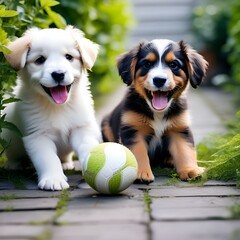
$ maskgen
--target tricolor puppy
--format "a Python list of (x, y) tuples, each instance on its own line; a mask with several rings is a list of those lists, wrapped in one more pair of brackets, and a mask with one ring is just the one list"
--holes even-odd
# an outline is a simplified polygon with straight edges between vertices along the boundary
[(40, 189), (51, 190), (59, 190), (68, 188), (67, 178), (64, 174), (63, 169), (70, 169), (74, 168), (72, 160), (73, 150), (77, 153), (81, 163), (88, 155), (90, 149), (101, 141), (101, 133), (94, 116), (93, 102), (91, 94), (89, 90), (89, 82), (87, 74), (87, 70), (91, 69), (94, 63), (98, 53), (98, 45), (85, 38), (82, 32), (70, 26), (64, 30), (58, 29), (46, 29), (40, 30), (36, 28), (30, 29), (20, 38), (15, 41), (10, 43), (8, 47), (12, 50), (11, 54), (6, 55), (6, 59), (12, 66), (18, 70), (18, 76), (17, 85), (15, 89), (15, 96), (21, 100), (19, 102), (8, 104), (6, 111), (7, 120), (16, 124), (23, 134), (23, 138), (19, 138), (10, 132), (6, 131), (3, 133), (5, 138), (11, 141), (11, 146), (7, 151), (8, 163), (9, 167), (16, 168), (22, 165), (21, 159), (25, 159), (28, 154), (38, 174), (38, 185)]
[(112, 141), (121, 143), (129, 148), (134, 154), (138, 162), (139, 171), (138, 174), (138, 179), (144, 182), (150, 182), (154, 180), (153, 174), (150, 167), (155, 164), (165, 165), (169, 164), (175, 167), (180, 179), (184, 180), (196, 177), (203, 173), (203, 168), (198, 167), (192, 134), (190, 128), (190, 120), (187, 106), (186, 93), (189, 83), (195, 88), (200, 85), (205, 75), (207, 67), (207, 62), (194, 50), (182, 41), (178, 43), (168, 40), (157, 39), (146, 43), (141, 43), (130, 51), (120, 56), (118, 62), (118, 67), (119, 73), (122, 79), (129, 87), (127, 94), (118, 106), (114, 109), (112, 113), (103, 120), (102, 125), (103, 141)]

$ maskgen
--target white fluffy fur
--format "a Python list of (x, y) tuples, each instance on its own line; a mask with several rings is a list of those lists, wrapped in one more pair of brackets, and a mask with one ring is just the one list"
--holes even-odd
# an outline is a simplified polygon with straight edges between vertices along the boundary
[[(22, 139), (13, 134), (9, 131), (4, 131), (4, 138), (11, 140), (11, 146), (7, 151), (8, 165), (13, 168), (19, 167), (21, 163), (19, 159), (29, 156), (38, 174), (38, 185), (40, 189), (51, 190), (61, 190), (69, 187), (66, 176), (64, 174), (63, 169), (73, 169), (72, 155), (74, 150), (78, 155), (80, 162), (84, 161), (88, 154), (90, 149), (101, 141), (101, 136), (100, 131), (95, 119), (94, 113), (92, 96), (89, 90), (89, 83), (87, 75), (87, 69), (91, 69), (97, 56), (98, 50), (98, 46), (84, 37), (82, 32), (70, 26), (64, 30), (56, 29), (47, 29), (41, 30), (34, 28), (28, 30), (24, 36), (9, 44), (9, 47), (13, 52), (5, 57), (12, 66), (19, 70), (19, 76), (15, 90), (15, 96), (21, 100), (20, 102), (8, 104), (6, 111), (7, 120), (16, 124), (23, 134)], [(62, 71), (66, 74), (60, 85), (72, 85), (65, 103), (60, 104), (56, 104), (50, 96), (46, 93), (41, 85), (48, 87), (55, 87), (57, 84), (50, 74), (55, 71)], [(44, 56), (47, 60), (42, 64), (36, 64), (35, 60), (40, 56)], [(66, 53), (74, 57), (70, 62), (66, 57)]]

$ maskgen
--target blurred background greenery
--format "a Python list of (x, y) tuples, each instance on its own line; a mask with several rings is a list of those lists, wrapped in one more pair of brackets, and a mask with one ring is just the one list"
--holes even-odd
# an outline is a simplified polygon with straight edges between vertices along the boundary
[[(223, 1), (219, 0), (206, 0), (203, 5), (196, 7), (193, 13), (193, 31), (194, 43), (198, 48), (202, 50), (202, 53), (210, 63), (207, 79), (207, 84), (223, 89), (233, 95), (235, 99), (236, 109), (239, 110), (240, 98), (240, 11), (240, 0), (234, 0)], [(227, 123), (228, 133), (223, 135), (219, 134), (211, 135), (205, 139), (197, 146), (198, 154), (198, 159), (203, 160), (199, 163), (207, 169), (207, 175), (208, 179), (235, 180), (240, 188), (240, 112), (238, 112), (234, 118)]]
[(206, 57), (210, 64), (207, 78), (207, 82), (211, 85), (221, 87), (233, 93), (235, 96), (237, 104), (240, 104), (240, 14), (240, 0), (234, 0), (222, 1), (220, 0), (208, 0), (203, 2), (203, 4), (195, 8), (193, 14), (192, 28), (193, 30), (194, 44), (198, 49), (202, 49), (202, 53)]

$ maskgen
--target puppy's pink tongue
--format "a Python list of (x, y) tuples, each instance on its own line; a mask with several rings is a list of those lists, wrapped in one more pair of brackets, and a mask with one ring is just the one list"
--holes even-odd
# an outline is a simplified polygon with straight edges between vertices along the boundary
[(67, 99), (68, 96), (68, 92), (66, 86), (60, 86), (59, 84), (59, 86), (51, 88), (50, 87), (50, 92), (52, 97), (55, 102), (55, 103), (59, 104), (63, 104)]
[(157, 110), (162, 110), (166, 108), (168, 103), (167, 93), (158, 91), (154, 92), (153, 91), (152, 106)]

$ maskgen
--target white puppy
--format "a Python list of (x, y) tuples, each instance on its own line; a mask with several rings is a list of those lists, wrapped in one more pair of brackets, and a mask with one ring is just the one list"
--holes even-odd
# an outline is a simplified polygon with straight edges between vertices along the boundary
[(17, 84), (14, 95), (22, 101), (15, 103), (8, 104), (6, 111), (7, 120), (16, 124), (21, 131), (23, 135), (22, 139), (8, 131), (4, 131), (4, 137), (11, 141), (11, 146), (7, 151), (8, 163), (10, 167), (14, 168), (19, 167), (20, 163), (19, 159), (25, 158), (29, 156), (38, 174), (38, 185), (40, 189), (51, 190), (59, 190), (68, 188), (67, 178), (64, 174), (63, 169), (73, 169), (72, 155), (74, 150), (78, 155), (80, 162), (84, 161), (88, 154), (90, 149), (101, 141), (101, 134), (94, 115), (93, 103), (92, 96), (89, 90), (89, 83), (87, 75), (87, 69), (91, 69), (96, 59), (98, 52), (98, 45), (85, 38), (82, 32), (69, 25), (65, 30), (57, 29), (45, 29), (41, 30), (34, 28), (27, 31), (24, 36), (9, 44), (12, 53), (6, 56), (7, 61), (15, 68), (19, 70)]

